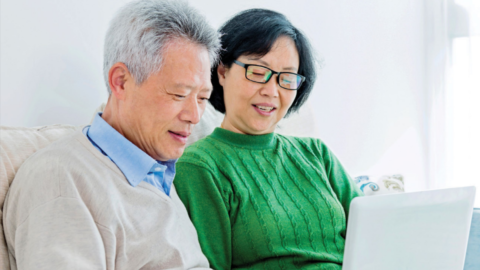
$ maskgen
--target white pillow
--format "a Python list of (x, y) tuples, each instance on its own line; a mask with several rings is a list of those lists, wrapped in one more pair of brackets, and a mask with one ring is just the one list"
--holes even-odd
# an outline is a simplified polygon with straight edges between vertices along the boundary
[(359, 188), (363, 191), (366, 196), (387, 194), (400, 193), (405, 192), (404, 185), (404, 180), (402, 175), (398, 174), (392, 175), (386, 175), (379, 177), (380, 178), (365, 175), (359, 176), (354, 178), (354, 181)]

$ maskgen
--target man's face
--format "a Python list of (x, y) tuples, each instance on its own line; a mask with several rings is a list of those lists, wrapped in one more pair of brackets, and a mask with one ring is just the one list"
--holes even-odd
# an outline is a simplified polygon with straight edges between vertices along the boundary
[(125, 97), (122, 108), (119, 113), (124, 136), (154, 159), (164, 161), (179, 158), (183, 153), (188, 137), (191, 133), (194, 125), (198, 123), (204, 111), (212, 90), (210, 79), (210, 63), (208, 51), (203, 47), (184, 40), (177, 40), (169, 43), (164, 53), (163, 64), (159, 73), (153, 74), (140, 85), (136, 85), (132, 80), (125, 82)]

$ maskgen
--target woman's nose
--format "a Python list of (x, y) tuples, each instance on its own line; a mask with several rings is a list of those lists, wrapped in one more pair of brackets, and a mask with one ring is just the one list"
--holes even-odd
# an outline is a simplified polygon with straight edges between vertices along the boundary
[(260, 94), (263, 95), (273, 97), (278, 97), (279, 86), (277, 82), (277, 78), (275, 77), (278, 75), (273, 75), (273, 77), (265, 84), (263, 86), (260, 90)]

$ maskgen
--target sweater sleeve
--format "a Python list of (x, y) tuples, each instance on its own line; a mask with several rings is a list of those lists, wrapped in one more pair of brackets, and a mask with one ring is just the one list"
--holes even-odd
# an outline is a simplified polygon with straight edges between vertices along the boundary
[(215, 176), (207, 169), (190, 163), (182, 162), (177, 162), (177, 171), (174, 182), (175, 187), (180, 198), (184, 204), (197, 231), (200, 244), (203, 252), (208, 259), (212, 269), (231, 269), (232, 260), (231, 239), (231, 228), (228, 210), (222, 195), (222, 191), (215, 181)]
[(72, 198), (59, 197), (51, 201), (37, 207), (17, 229), (15, 232), (16, 238), (14, 242), (15, 248), (15, 256), (16, 264), (18, 269), (106, 269), (106, 256), (102, 238), (96, 225), (87, 208), (79, 199)]
[(340, 162), (332, 152), (326, 146), (322, 141), (318, 141), (318, 146), (320, 151), (322, 155), (323, 161), (329, 182), (341, 203), (345, 211), (345, 215), (348, 222), (348, 216), (349, 212), (350, 204), (353, 199), (358, 196), (363, 196), (362, 192), (356, 185), (346, 171)]

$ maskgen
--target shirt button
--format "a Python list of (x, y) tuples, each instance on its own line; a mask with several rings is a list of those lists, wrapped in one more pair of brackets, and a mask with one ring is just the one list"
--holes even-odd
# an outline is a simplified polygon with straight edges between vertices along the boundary
[(155, 170), (157, 172), (161, 171), (161, 168), (157, 167), (153, 170)]

